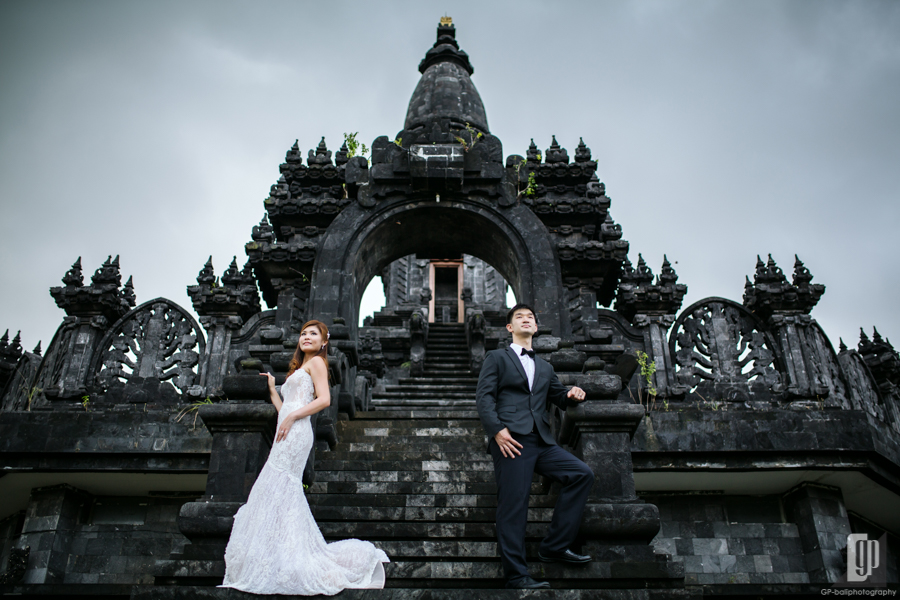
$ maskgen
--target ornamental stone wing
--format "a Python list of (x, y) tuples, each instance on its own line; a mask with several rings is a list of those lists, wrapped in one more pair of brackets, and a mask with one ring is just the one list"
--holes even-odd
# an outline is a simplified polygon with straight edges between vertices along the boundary
[(129, 312), (116, 322), (100, 343), (92, 363), (91, 376), (88, 386), (92, 393), (102, 397), (104, 403), (124, 403), (147, 402), (149, 398), (155, 398), (164, 403), (178, 403), (181, 395), (200, 380), (198, 369), (200, 358), (205, 353), (205, 341), (199, 325), (185, 309), (165, 298), (158, 298), (147, 302)]

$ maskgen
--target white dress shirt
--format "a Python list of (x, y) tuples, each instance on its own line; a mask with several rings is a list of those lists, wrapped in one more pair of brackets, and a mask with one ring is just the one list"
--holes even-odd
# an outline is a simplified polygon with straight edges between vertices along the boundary
[(509, 346), (515, 353), (519, 359), (524, 369), (530, 390), (533, 386), (535, 371), (535, 362), (533, 358), (526, 354), (522, 354), (523, 347), (514, 343), (510, 343)]

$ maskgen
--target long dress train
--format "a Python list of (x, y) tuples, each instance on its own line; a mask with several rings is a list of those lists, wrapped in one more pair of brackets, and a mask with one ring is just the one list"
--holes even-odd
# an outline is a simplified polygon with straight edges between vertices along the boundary
[[(385, 577), (382, 563), (390, 562), (385, 553), (369, 542), (352, 539), (327, 544), (312, 515), (302, 487), (302, 475), (313, 440), (310, 418), (306, 417), (294, 423), (285, 440), (273, 443), (268, 459), (252, 489), (247, 502), (236, 514), (232, 531), (225, 553), (226, 573), (222, 586), (259, 594), (333, 595), (347, 588), (379, 589), (384, 587)], [(281, 389), (284, 401), (278, 416), (279, 426), (287, 415), (309, 403), (314, 397), (314, 388), (310, 375), (299, 368), (287, 380)]]

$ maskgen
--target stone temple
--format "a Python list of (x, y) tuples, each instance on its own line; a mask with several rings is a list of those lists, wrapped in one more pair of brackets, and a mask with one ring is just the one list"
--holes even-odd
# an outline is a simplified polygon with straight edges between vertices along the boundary
[[(112, 256), (88, 277), (79, 258), (50, 293), (65, 315), (49, 346), (24, 352), (18, 335), (0, 339), (0, 592), (50, 597), (212, 598), (242, 595), (215, 588), (224, 574), (223, 553), (235, 511), (245, 500), (272, 444), (276, 412), (267, 400), (263, 370), (283, 382), (302, 322), (315, 317), (330, 325), (332, 405), (312, 422), (317, 440), (305, 474), (310, 504), (326, 539), (371, 539), (391, 556), (384, 592), (345, 592), (341, 597), (406, 598), (521, 597), (519, 592), (503, 592), (494, 536), (495, 485), (474, 403), (474, 387), (485, 352), (509, 343), (505, 323), (507, 287), (537, 310), (540, 330), (534, 346), (566, 384), (584, 387), (589, 401), (552, 417), (557, 440), (586, 461), (598, 476), (581, 527), (580, 549), (596, 558), (584, 569), (532, 562), (533, 572), (556, 588), (541, 598), (816, 597), (864, 567), (869, 588), (898, 581), (900, 510), (900, 356), (877, 332), (863, 332), (857, 348), (835, 347), (810, 313), (826, 289), (797, 258), (789, 278), (774, 261), (748, 258), (748, 276), (742, 300), (710, 297), (683, 308), (686, 288), (664, 256), (658, 273), (625, 241), (588, 146), (580, 139), (571, 154), (556, 141), (504, 157), (449, 19), (442, 19), (399, 134), (374, 139), (369, 157), (328, 149), (324, 139), (304, 156), (296, 142), (287, 152), (258, 224), (248, 224), (247, 263), (232, 262), (220, 275), (198, 255), (199, 276), (186, 290), (200, 323), (177, 302), (161, 297), (138, 303), (136, 287)], [(533, 481), (527, 540), (533, 559), (555, 502), (556, 486), (538, 477)], [(362, 291), (380, 274), (387, 305), (359, 327)], [(871, 541), (847, 548), (850, 533)]]

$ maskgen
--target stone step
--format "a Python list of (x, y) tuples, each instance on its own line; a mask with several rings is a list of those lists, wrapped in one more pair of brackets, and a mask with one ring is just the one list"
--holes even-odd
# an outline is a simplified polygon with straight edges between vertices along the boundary
[[(387, 412), (402, 411), (409, 412), (411, 411), (424, 414), (430, 411), (453, 411), (457, 410), (462, 411), (470, 410), (474, 412), (472, 407), (467, 405), (458, 407), (450, 406), (439, 407), (429, 406), (403, 405), (385, 405), (378, 407), (372, 407), (373, 410), (384, 411), (382, 414), (387, 414)], [(407, 417), (398, 417), (402, 419)]]
[(438, 436), (443, 440), (451, 441), (455, 436), (464, 435), (481, 434), (483, 430), (480, 421), (448, 419), (443, 420), (407, 422), (389, 421), (380, 422), (372, 420), (360, 421), (356, 420), (343, 422), (339, 431), (348, 433), (359, 432), (365, 435), (383, 437), (398, 434), (412, 435), (427, 438)]
[[(377, 453), (390, 451), (411, 453), (436, 452), (447, 452), (451, 453), (470, 452), (477, 452), (483, 448), (485, 443), (485, 434), (481, 431), (453, 437), (437, 437), (399, 434), (380, 437), (362, 434), (354, 430), (348, 430), (340, 437), (340, 442), (336, 449), (355, 452), (366, 460), (378, 459)], [(323, 452), (317, 455), (319, 459), (326, 459), (334, 453), (329, 452)], [(485, 450), (483, 460), (489, 460), (490, 456)], [(359, 448), (351, 449), (350, 444), (358, 444)]]
[[(441, 383), (424, 382), (413, 384), (399, 384), (395, 385), (391, 384), (384, 386), (384, 392), (416, 390), (424, 391), (467, 392), (476, 390), (476, 385), (468, 383)], [(381, 392), (372, 392), (375, 393), (383, 393)]]
[(446, 376), (446, 372), (449, 371), (460, 374), (467, 377), (472, 377), (473, 375), (472, 371), (467, 368), (462, 368), (458, 365), (441, 363), (440, 362), (428, 363), (426, 358), (426, 367), (424, 370), (426, 374), (430, 371), (437, 372), (441, 372), (439, 376)]
[(356, 412), (355, 421), (372, 419), (377, 420), (422, 420), (451, 419), (478, 419), (478, 414), (476, 410), (454, 409), (400, 409), (398, 408), (390, 411), (376, 410), (361, 412)]
[[(323, 520), (318, 523), (322, 534), (330, 540), (354, 538), (372, 541), (381, 540), (400, 540), (417, 539), (421, 540), (438, 539), (465, 540), (496, 540), (493, 518), (490, 522), (462, 522), (458, 520), (443, 522), (419, 520), (392, 522), (388, 521), (346, 520), (337, 521)], [(546, 536), (549, 526), (549, 522), (529, 522), (526, 526), (526, 541), (539, 541)]]
[[(406, 421), (396, 421), (394, 417), (388, 418), (384, 415), (376, 411), (358, 411), (354, 420), (344, 419), (339, 421), (339, 427), (345, 428), (360, 427), (374, 427), (378, 426), (413, 429), (427, 428), (462, 427), (475, 427), (481, 425), (476, 412), (470, 411), (464, 413), (443, 415), (435, 417), (430, 413), (426, 416), (418, 417), (411, 416)], [(379, 424), (379, 420), (384, 422)]]
[(398, 381), (399, 384), (417, 384), (421, 383), (438, 384), (444, 383), (453, 384), (464, 384), (473, 386), (477, 386), (478, 378), (470, 375), (466, 377), (459, 377), (442, 374), (440, 376), (428, 377), (416, 377), (400, 378)]
[[(435, 541), (429, 540), (407, 540), (399, 541), (383, 540), (374, 543), (377, 547), (383, 550), (393, 561), (414, 558), (432, 560), (459, 557), (470, 559), (499, 558), (497, 543), (492, 541), (472, 541), (450, 540)], [(527, 542), (526, 547), (526, 557), (533, 561), (538, 561), (539, 542)]]
[[(568, 580), (568, 573), (576, 568), (566, 568), (558, 579), (551, 579), (552, 589), (538, 590), (505, 590), (503, 579), (460, 579), (434, 578), (426, 580), (400, 576), (400, 572), (424, 573), (424, 567), (408, 566), (416, 563), (397, 561), (402, 565), (392, 580), (392, 563), (386, 565), (386, 588), (378, 590), (346, 589), (337, 596), (301, 596), (250, 595), (234, 589), (192, 585), (162, 586), (139, 585), (87, 584), (78, 585), (79, 590), (72, 592), (71, 586), (41, 584), (9, 586), (17, 594), (31, 595), (30, 591), (34, 588), (35, 594), (50, 597), (67, 597), (70, 593), (92, 595), (80, 589), (97, 590), (94, 598), (118, 593), (133, 600), (243, 600), (247, 598), (285, 600), (305, 598), (324, 600), (338, 597), (342, 600), (695, 600), (701, 597), (701, 593), (684, 589), (646, 590), (639, 580), (629, 589), (615, 588), (602, 590), (603, 582), (584, 579)], [(556, 574), (556, 567), (546, 572), (541, 565), (534, 565), (532, 572), (538, 579), (548, 579), (550, 573)], [(466, 567), (453, 567), (463, 573)], [(584, 587), (573, 588), (576, 584)]]
[(344, 481), (349, 482), (417, 482), (450, 483), (494, 483), (494, 477), (493, 466), (490, 470), (478, 471), (450, 471), (419, 469), (406, 471), (400, 470), (371, 470), (367, 469), (354, 471), (346, 470), (325, 470), (316, 472), (316, 482)]
[(446, 449), (441, 443), (422, 444), (413, 449), (403, 445), (396, 445), (386, 448), (379, 443), (353, 442), (346, 444), (342, 443), (337, 446), (339, 450), (317, 454), (321, 459), (326, 457), (337, 460), (363, 460), (376, 452), (382, 460), (411, 460), (417, 458), (421, 460), (483, 460), (488, 452), (481, 450), (481, 445), (476, 448), (468, 447), (464, 449)]
[(442, 393), (440, 389), (431, 389), (420, 387), (410, 387), (397, 390), (390, 390), (374, 392), (372, 398), (375, 399), (414, 399), (425, 398), (433, 400), (438, 400), (442, 399), (451, 400), (457, 399), (462, 400), (474, 400), (474, 394), (466, 390), (459, 390), (445, 391)]
[[(422, 507), (445, 508), (475, 508), (496, 509), (497, 503), (496, 494), (478, 494), (474, 495), (458, 494), (386, 494), (307, 494), (307, 498), (311, 506), (349, 507)], [(529, 498), (529, 508), (552, 508), (555, 504), (555, 498), (550, 496), (535, 496)]]
[(349, 460), (329, 459), (329, 453), (322, 453), (316, 456), (316, 472), (337, 471), (378, 471), (411, 472), (416, 471), (429, 472), (434, 471), (467, 474), (484, 471), (493, 472), (493, 463), (489, 455), (485, 454), (485, 458), (480, 461), (450, 460), (400, 460), (396, 461), (382, 460)]
[(474, 399), (469, 401), (460, 399), (458, 400), (441, 400), (421, 398), (385, 399), (384, 400), (373, 398), (370, 405), (377, 407), (395, 406), (401, 408), (432, 407), (475, 407), (475, 403)]
[[(329, 521), (375, 521), (379, 522), (388, 521), (399, 526), (405, 522), (417, 521), (438, 522), (494, 523), (496, 519), (496, 508), (460, 507), (392, 507), (370, 506), (332, 506), (314, 505), (310, 507), (316, 520), (320, 525)], [(529, 508), (528, 513), (528, 522), (550, 522), (553, 512), (552, 508)]]
[[(374, 494), (496, 494), (497, 488), (495, 482), (423, 482), (397, 481), (322, 481), (318, 479), (307, 491), (310, 497), (317, 494), (355, 494), (366, 495), (370, 497)], [(533, 479), (531, 486), (531, 494), (542, 495), (549, 493), (550, 486)]]
[[(423, 460), (431, 460), (427, 455), (431, 453), (444, 453), (450, 456), (460, 457), (466, 453), (481, 454), (483, 460), (490, 460), (490, 455), (484, 449), (484, 437), (464, 440), (438, 441), (424, 437), (421, 442), (396, 442), (389, 439), (381, 441), (375, 440), (342, 439), (337, 448), (346, 450), (361, 460), (369, 460), (376, 457), (372, 455), (386, 452), (404, 453), (413, 456), (418, 455)], [(337, 452), (322, 452), (316, 456), (323, 459), (337, 454)]]

